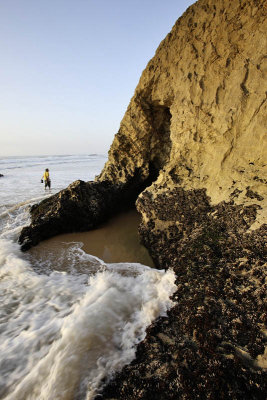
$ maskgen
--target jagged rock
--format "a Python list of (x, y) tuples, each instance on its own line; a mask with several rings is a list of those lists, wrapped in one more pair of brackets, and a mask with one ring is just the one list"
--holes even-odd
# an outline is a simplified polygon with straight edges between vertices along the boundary
[(266, 230), (266, 142), (266, 98), (265, 85), (266, 63), (266, 6), (264, 0), (200, 0), (186, 11), (160, 45), (141, 77), (109, 152), (109, 158), (101, 174), (94, 183), (77, 183), (32, 209), (32, 225), (23, 230), (20, 240), (26, 248), (49, 236), (65, 231), (90, 229), (124, 204), (137, 198), (136, 206), (142, 217), (139, 235), (159, 268), (174, 268), (177, 278), (177, 291), (173, 297), (175, 305), (166, 318), (159, 319), (148, 329), (145, 341), (139, 345), (136, 359), (109, 382), (101, 395), (105, 399), (237, 399), (265, 399), (267, 390), (265, 335), (266, 314), (264, 308), (266, 301)]
[(67, 189), (42, 201), (39, 205), (34, 205), (31, 209), (31, 216), (32, 222), (30, 227), (23, 228), (19, 240), (22, 245), (22, 250), (26, 250), (43, 240), (60, 233), (78, 230), (84, 231), (94, 227), (106, 218), (110, 204), (108, 202), (108, 192), (111, 196), (110, 184), (100, 184), (92, 182), (88, 183), (78, 180), (69, 185)]
[(118, 183), (117, 185), (107, 181), (103, 182), (86, 182), (79, 180), (75, 181), (65, 189), (58, 193), (44, 200), (39, 204), (32, 206), (30, 211), (31, 215), (31, 225), (23, 228), (19, 238), (19, 242), (23, 251), (27, 250), (31, 247), (36, 245), (41, 241), (62, 233), (66, 233), (78, 231), (87, 231), (95, 227), (106, 220), (117, 212), (129, 207), (133, 206), (135, 200), (138, 195), (146, 186), (152, 183), (147, 180), (142, 182), (139, 177), (138, 170), (135, 174), (126, 184)]
[(167, 268), (172, 267), (176, 274), (177, 290), (173, 297), (175, 305), (168, 314), (168, 318), (163, 318), (157, 321), (148, 329), (145, 341), (139, 346), (135, 360), (120, 373), (109, 383), (101, 394), (103, 399), (126, 399), (131, 400), (156, 398), (160, 400), (178, 399), (191, 400), (196, 398), (203, 399), (264, 399), (266, 390), (266, 359), (264, 326), (267, 321), (265, 310), (266, 304), (266, 253), (267, 231), (265, 225), (249, 234), (246, 229), (255, 221), (258, 205), (245, 206), (222, 202), (215, 206), (210, 205), (210, 200), (203, 189), (186, 191), (179, 187), (172, 190), (166, 189), (153, 197), (148, 189), (138, 198), (138, 210), (145, 214), (147, 222), (141, 224), (140, 231), (143, 242), (150, 250), (150, 254), (159, 266)]
[(3, 177), (5, 176), (2, 174), (0, 174), (0, 178)]

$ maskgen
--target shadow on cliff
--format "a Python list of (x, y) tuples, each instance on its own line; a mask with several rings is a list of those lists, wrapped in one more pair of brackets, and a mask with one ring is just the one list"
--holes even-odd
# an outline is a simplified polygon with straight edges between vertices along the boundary
[(27, 250), (41, 241), (62, 233), (80, 232), (93, 229), (113, 216), (118, 213), (134, 207), (137, 198), (142, 191), (156, 181), (160, 171), (168, 161), (171, 147), (170, 132), (171, 113), (168, 107), (155, 104), (146, 105), (145, 110), (146, 118), (150, 126), (152, 133), (150, 143), (148, 147), (147, 156), (143, 168), (137, 167), (132, 174), (127, 171), (127, 166), (123, 162), (119, 163), (116, 168), (119, 172), (122, 169), (126, 170), (127, 179), (126, 183), (118, 180), (115, 183), (107, 179), (102, 180), (97, 178), (95, 181), (89, 182), (78, 180), (74, 182), (65, 189), (54, 195), (33, 206), (30, 211), (31, 217), (31, 222), (30, 226), (24, 227), (19, 238), (19, 242), (23, 251)]

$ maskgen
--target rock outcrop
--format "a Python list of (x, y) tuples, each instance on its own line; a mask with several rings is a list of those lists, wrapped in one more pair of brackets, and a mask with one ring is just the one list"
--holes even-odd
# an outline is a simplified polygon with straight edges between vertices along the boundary
[[(86, 182), (79, 180), (75, 181), (65, 189), (58, 193), (44, 200), (39, 204), (32, 206), (31, 211), (31, 225), (22, 229), (19, 240), (23, 251), (27, 250), (41, 241), (62, 233), (67, 233), (81, 231), (87, 231), (96, 227), (105, 221), (111, 216), (120, 211), (129, 208), (134, 205), (133, 201), (146, 186), (151, 184), (151, 181), (147, 180), (141, 183), (137, 177), (138, 170), (133, 178), (126, 183), (120, 183), (114, 184), (108, 181), (102, 182)], [(134, 183), (139, 181), (139, 184)]]
[[(101, 175), (100, 180), (126, 181), (133, 175), (136, 168), (140, 168), (145, 178), (149, 173), (149, 167), (153, 166), (159, 173), (158, 182), (162, 182), (169, 188), (179, 185), (186, 189), (205, 189), (213, 204), (217, 204), (221, 201), (230, 201), (233, 195), (235, 204), (258, 204), (261, 208), (263, 198), (266, 194), (266, 107), (266, 74), (267, 70), (266, 47), (266, 5), (264, 1), (213, 1), (201, 0), (186, 11), (160, 45), (155, 55), (144, 71), (110, 150), (108, 163)], [(257, 221), (263, 221), (262, 208), (258, 212)], [(151, 188), (150, 193), (156, 192)]]
[(159, 47), (143, 73), (109, 152), (109, 158), (100, 176), (92, 183), (73, 183), (79, 188), (79, 196), (72, 198), (72, 186), (32, 210), (32, 225), (22, 231), (20, 240), (25, 249), (46, 237), (65, 231), (89, 229), (110, 215), (110, 210), (118, 210), (122, 204), (135, 200), (142, 218), (139, 235), (159, 268), (174, 268), (177, 276), (177, 291), (174, 296), (175, 305), (167, 317), (157, 321), (149, 328), (145, 341), (139, 346), (136, 359), (108, 383), (101, 396), (107, 399), (254, 399), (265, 399), (266, 391), (266, 269), (266, 163), (266, 74), (267, 70), (266, 41), (266, 4), (264, 0), (199, 0), (184, 13)]

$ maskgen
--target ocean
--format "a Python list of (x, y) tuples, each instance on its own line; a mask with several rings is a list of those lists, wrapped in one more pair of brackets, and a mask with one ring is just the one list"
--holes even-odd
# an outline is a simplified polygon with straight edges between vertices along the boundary
[[(73, 242), (64, 244), (60, 257), (53, 255), (53, 251), (48, 252), (46, 257), (39, 259), (26, 252), (22, 253), (17, 242), (22, 227), (30, 223), (29, 209), (32, 205), (68, 186), (72, 182), (78, 179), (87, 181), (92, 180), (99, 174), (107, 159), (103, 154), (18, 157), (0, 158), (0, 173), (4, 175), (0, 180), (0, 382), (0, 399), (11, 400), (92, 400), (101, 389), (103, 379), (112, 377), (114, 373), (133, 360), (138, 343), (144, 339), (146, 329), (158, 316), (166, 314), (173, 304), (170, 297), (176, 289), (174, 271), (157, 270), (141, 263), (126, 262), (108, 263), (93, 255), (84, 252), (80, 242)], [(51, 191), (45, 190), (41, 180), (45, 168), (49, 168), (51, 180)]]

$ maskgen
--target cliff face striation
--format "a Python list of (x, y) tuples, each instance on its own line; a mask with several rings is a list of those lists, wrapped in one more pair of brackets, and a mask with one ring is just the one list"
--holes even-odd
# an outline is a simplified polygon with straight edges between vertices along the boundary
[[(266, 5), (264, 1), (211, 1), (203, 0), (190, 7), (178, 21), (157, 50), (155, 55), (143, 73), (109, 153), (109, 160), (101, 175), (100, 180), (126, 181), (134, 174), (137, 168), (141, 169), (144, 177), (148, 175), (151, 168), (157, 170), (159, 174), (156, 186), (149, 189), (150, 193), (158, 192), (158, 185), (167, 184), (168, 188), (179, 185), (186, 189), (205, 189), (213, 204), (217, 204), (221, 201), (230, 201), (233, 196), (235, 204), (255, 204), (262, 205), (262, 197), (267, 194), (263, 187), (266, 182), (266, 113), (266, 70), (267, 66), (266, 53)], [(262, 221), (260, 210), (257, 219)]]
[(177, 276), (177, 291), (173, 298), (175, 305), (167, 317), (156, 321), (148, 330), (146, 339), (138, 348), (136, 360), (113, 379), (101, 395), (107, 399), (251, 399), (265, 399), (266, 389), (266, 260), (266, 147), (266, 102), (267, 42), (266, 4), (264, 0), (200, 0), (186, 11), (160, 45), (141, 77), (109, 152), (109, 159), (95, 183), (76, 182), (64, 191), (46, 201), (45, 214), (42, 203), (32, 210), (32, 224), (22, 231), (20, 241), (25, 249), (52, 235), (66, 231), (90, 229), (123, 204), (135, 201), (142, 218), (140, 237), (159, 268), (173, 268)]
[(202, 0), (189, 8), (162, 43), (142, 75), (109, 153), (109, 159), (99, 179), (125, 183), (138, 167), (144, 180), (152, 173), (158, 177), (153, 184), (140, 194), (137, 200), (137, 209), (142, 215), (140, 233), (143, 243), (148, 247), (156, 265), (162, 268), (175, 268), (178, 290), (174, 296), (175, 306), (166, 318), (156, 322), (149, 330), (146, 339), (139, 347), (136, 360), (106, 386), (103, 396), (108, 399), (215, 399), (264, 399), (266, 388), (265, 315), (266, 293), (266, 219), (266, 84), (267, 61), (266, 56), (266, 4), (262, 1), (212, 1)]

